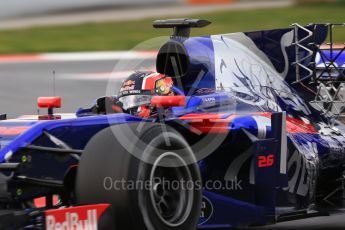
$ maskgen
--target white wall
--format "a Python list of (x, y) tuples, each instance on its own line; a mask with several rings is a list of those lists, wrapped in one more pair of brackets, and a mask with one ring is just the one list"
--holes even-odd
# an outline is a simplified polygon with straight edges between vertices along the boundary
[(66, 9), (70, 10), (74, 9), (92, 7), (99, 7), (111, 5), (127, 5), (140, 4), (140, 5), (156, 3), (168, 3), (181, 2), (184, 0), (0, 0), (0, 18), (8, 18), (17, 17), (23, 15), (27, 15), (41, 13), (48, 13), (52, 11), (66, 10)]

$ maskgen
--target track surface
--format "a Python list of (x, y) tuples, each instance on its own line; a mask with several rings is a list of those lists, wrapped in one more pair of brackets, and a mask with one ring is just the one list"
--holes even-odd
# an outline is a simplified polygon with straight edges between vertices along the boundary
[[(74, 62), (47, 62), (39, 63), (35, 62), (29, 63), (0, 63), (0, 113), (6, 113), (11, 117), (26, 114), (36, 114), (37, 110), (36, 101), (38, 96), (50, 96), (54, 95), (54, 76), (53, 71), (55, 71), (55, 94), (61, 96), (63, 100), (63, 108), (58, 110), (58, 112), (73, 112), (80, 107), (84, 107), (89, 106), (94, 99), (98, 97), (106, 94), (108, 79), (105, 78), (106, 74), (112, 72), (117, 61), (110, 61)], [(121, 82), (121, 78), (114, 80), (115, 84)], [(85, 80), (83, 77), (85, 73)]]
[[(26, 114), (37, 114), (36, 99), (40, 96), (50, 96), (54, 94), (54, 90), (53, 71), (55, 71), (55, 87), (56, 95), (62, 96), (63, 100), (63, 108), (58, 110), (58, 112), (74, 112), (77, 108), (89, 106), (94, 99), (100, 96), (105, 95), (110, 83), (115, 95), (121, 81), (129, 74), (125, 73), (119, 73), (111, 76), (113, 80), (109, 82), (107, 73), (112, 72), (117, 65), (118, 60), (103, 61), (43, 62), (2, 63), (0, 63), (0, 113), (6, 113), (11, 117)], [(284, 230), (291, 229), (311, 229), (315, 230), (328, 229), (345, 229), (345, 209), (344, 212), (335, 214), (327, 217), (319, 217), (301, 220), (282, 223), (275, 225), (266, 227), (254, 228), (252, 229), (280, 229)], [(147, 60), (148, 65), (153, 64), (153, 60)]]

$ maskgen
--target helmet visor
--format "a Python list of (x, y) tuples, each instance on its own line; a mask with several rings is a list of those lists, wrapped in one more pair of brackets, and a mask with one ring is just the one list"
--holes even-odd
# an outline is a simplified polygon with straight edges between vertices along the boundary
[(123, 109), (126, 110), (130, 109), (144, 105), (150, 104), (152, 96), (150, 95), (127, 95), (129, 96), (124, 96), (120, 98), (119, 97), (119, 101), (123, 104)]

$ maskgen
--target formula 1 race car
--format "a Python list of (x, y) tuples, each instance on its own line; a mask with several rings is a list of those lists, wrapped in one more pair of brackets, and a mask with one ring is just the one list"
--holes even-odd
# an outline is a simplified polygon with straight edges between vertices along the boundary
[(322, 215), (334, 205), (340, 204), (343, 197), (345, 156), (345, 128), (342, 117), (345, 104), (344, 47), (333, 43), (332, 32), (335, 28), (342, 28), (344, 24), (313, 24), (306, 26), (294, 25), (290, 28), (197, 37), (190, 37), (190, 28), (201, 28), (210, 24), (207, 20), (174, 19), (154, 21), (154, 28), (174, 28), (173, 36), (159, 50), (156, 62), (157, 73), (137, 72), (124, 81), (118, 95), (98, 98), (90, 108), (80, 109), (74, 114), (55, 114), (53, 109), (61, 107), (61, 97), (43, 97), (38, 99), (38, 107), (49, 109), (46, 115), (24, 116), (14, 119), (7, 119), (5, 114), (0, 116), (0, 229), (154, 229), (161, 230), (240, 227), (271, 224), (279, 222)]

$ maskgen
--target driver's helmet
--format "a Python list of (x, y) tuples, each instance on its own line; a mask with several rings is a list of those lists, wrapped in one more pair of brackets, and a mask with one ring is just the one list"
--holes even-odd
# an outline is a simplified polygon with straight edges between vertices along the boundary
[(173, 79), (162, 74), (153, 72), (136, 72), (127, 78), (123, 83), (120, 89), (118, 96), (119, 101), (121, 102), (124, 110), (133, 115), (137, 115), (141, 117), (149, 117), (152, 113), (150, 105), (152, 96), (156, 95), (160, 95), (165, 96), (174, 95), (173, 88)]

